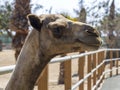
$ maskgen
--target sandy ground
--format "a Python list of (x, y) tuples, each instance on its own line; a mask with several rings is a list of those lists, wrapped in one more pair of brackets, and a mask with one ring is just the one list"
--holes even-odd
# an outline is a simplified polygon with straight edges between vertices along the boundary
[[(13, 65), (15, 64), (14, 51), (12, 50), (2, 50), (4, 51), (0, 52), (0, 67), (4, 66)], [(6, 85), (11, 75), (11, 72), (10, 74), (0, 75), (0, 90), (2, 90), (2, 87), (3, 89)]]
[[(64, 90), (64, 85), (59, 85), (57, 84), (59, 73), (59, 63), (54, 63), (56, 64), (49, 64), (49, 87), (48, 85), (49, 90)], [(14, 51), (12, 50), (2, 50), (4, 51), (0, 52), (0, 67), (10, 65), (14, 65), (15, 64)], [(11, 73), (10, 74), (0, 75), (0, 90), (4, 90), (3, 87), (4, 89), (6, 85), (9, 79), (10, 79)], [(73, 60), (72, 65), (72, 75), (76, 74), (78, 70), (77, 69), (77, 60)], [(73, 83), (75, 83), (77, 79), (77, 77), (75, 77), (71, 78), (73, 79)], [(36, 90), (37, 90), (37, 86), (33, 89)]]

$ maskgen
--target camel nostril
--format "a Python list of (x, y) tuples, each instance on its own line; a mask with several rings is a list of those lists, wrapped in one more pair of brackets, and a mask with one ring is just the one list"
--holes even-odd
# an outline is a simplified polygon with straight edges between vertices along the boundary
[(92, 30), (86, 30), (84, 31), (91, 35), (95, 36), (99, 36), (100, 35), (96, 32)]

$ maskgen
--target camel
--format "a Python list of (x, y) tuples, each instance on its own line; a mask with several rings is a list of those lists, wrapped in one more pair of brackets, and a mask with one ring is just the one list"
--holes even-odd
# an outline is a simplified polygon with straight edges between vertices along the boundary
[(39, 16), (32, 14), (30, 14), (27, 16), (29, 24), (33, 27), (33, 29), (28, 35), (26, 39), (17, 61), (15, 69), (13, 72), (11, 77), (5, 89), (6, 90), (33, 90), (35, 83), (39, 76), (42, 72), (45, 67), (53, 57), (54, 57), (61, 54), (73, 52), (80, 50), (94, 50), (98, 49), (101, 45), (102, 41), (99, 34), (97, 30), (91, 26), (81, 22), (75, 22), (67, 19), (61, 15), (57, 14), (43, 14)]

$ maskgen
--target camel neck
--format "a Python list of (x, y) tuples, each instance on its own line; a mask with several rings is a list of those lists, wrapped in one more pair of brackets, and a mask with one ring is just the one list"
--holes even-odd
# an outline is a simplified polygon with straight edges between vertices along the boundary
[[(13, 75), (11, 79), (8, 84), (8, 85), (5, 90), (33, 90), (35, 83), (37, 79), (42, 72), (43, 69), (49, 61), (51, 59), (47, 59), (43, 57), (39, 58), (38, 57), (38, 61), (37, 58), (32, 60), (33, 59), (29, 59), (29, 60), (29, 62), (27, 61), (26, 60), (28, 60), (28, 59), (25, 60), (24, 59), (23, 63), (20, 63), (20, 60), (17, 64), (19, 65), (16, 65), (15, 72), (14, 70)], [(39, 56), (43, 56), (41, 55), (43, 54), (39, 55)], [(43, 62), (44, 61), (46, 62)]]
[[(35, 35), (32, 37), (31, 35), (30, 38), (28, 38), (25, 44), (22, 49), (22, 51), (19, 56), (17, 62), (17, 64), (14, 71), (12, 76), (8, 83), (6, 89), (4, 90), (33, 90), (35, 83), (37, 79), (41, 73), (44, 68), (48, 63), (52, 57), (53, 56), (49, 56), (42, 52), (40, 50), (38, 39), (36, 39)], [(33, 34), (35, 33), (31, 33)], [(38, 41), (35, 41), (36, 40)]]

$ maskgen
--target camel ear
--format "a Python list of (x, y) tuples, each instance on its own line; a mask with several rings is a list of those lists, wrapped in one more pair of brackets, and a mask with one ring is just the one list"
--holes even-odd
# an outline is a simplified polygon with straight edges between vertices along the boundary
[(41, 19), (40, 21), (39, 17), (33, 14), (29, 14), (28, 16), (27, 14), (27, 18), (30, 25), (38, 31), (40, 31), (42, 26)]

